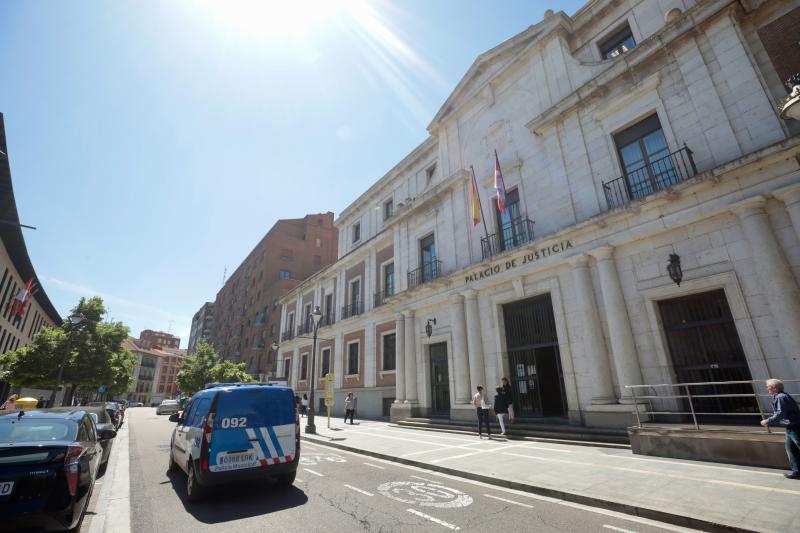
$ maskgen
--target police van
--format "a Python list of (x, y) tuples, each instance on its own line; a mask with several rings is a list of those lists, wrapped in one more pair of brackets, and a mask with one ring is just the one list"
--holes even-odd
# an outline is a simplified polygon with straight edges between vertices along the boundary
[(292, 388), (254, 384), (211, 384), (193, 396), (182, 415), (175, 415), (170, 419), (177, 422), (171, 441), (169, 467), (171, 471), (183, 470), (187, 476), (187, 493), (190, 501), (196, 501), (202, 498), (208, 487), (231, 482), (256, 479), (273, 478), (286, 487), (293, 484), (300, 456), (300, 426)]

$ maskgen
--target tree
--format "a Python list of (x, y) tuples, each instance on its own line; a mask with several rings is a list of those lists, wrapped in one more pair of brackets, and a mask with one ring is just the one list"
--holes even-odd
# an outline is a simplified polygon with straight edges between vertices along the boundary
[(56, 385), (59, 368), (64, 360), (62, 382), (86, 390), (95, 390), (102, 385), (112, 394), (121, 394), (125, 392), (133, 378), (133, 368), (135, 364), (135, 356), (122, 348), (122, 342), (128, 335), (129, 329), (120, 322), (101, 322), (107, 312), (100, 297), (82, 298), (76, 307), (72, 309), (72, 314), (81, 313), (84, 318), (79, 324), (64, 322), (60, 327), (43, 328), (31, 344), (0, 356), (0, 364), (5, 369), (3, 378), (18, 386), (50, 388)]
[(245, 363), (233, 363), (229, 361), (222, 361), (219, 355), (210, 344), (205, 341), (200, 341), (197, 345), (195, 353), (185, 357), (176, 378), (177, 385), (182, 393), (189, 396), (204, 388), (207, 383), (218, 382), (251, 382), (255, 381), (245, 370)]

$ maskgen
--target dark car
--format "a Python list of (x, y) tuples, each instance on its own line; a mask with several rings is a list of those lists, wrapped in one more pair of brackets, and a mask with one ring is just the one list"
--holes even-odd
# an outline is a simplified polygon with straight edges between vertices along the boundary
[[(113, 440), (116, 436), (116, 427), (107, 410), (102, 406), (85, 406), (80, 408), (91, 414), (94, 421), (101, 445), (103, 449), (100, 466), (100, 473), (104, 473), (113, 444)], [(46, 411), (59, 412), (65, 412), (76, 409), (73, 407), (62, 407), (60, 408), (47, 409)]]
[(122, 424), (122, 416), (119, 409), (117, 404), (114, 402), (90, 402), (87, 407), (100, 407), (104, 408), (110, 417), (113, 422), (114, 426), (118, 429)]
[(0, 414), (0, 531), (32, 530), (41, 531), (78, 530), (91, 496), (102, 454), (102, 447), (93, 421), (89, 413), (79, 407), (64, 411), (42, 410), (16, 411)]

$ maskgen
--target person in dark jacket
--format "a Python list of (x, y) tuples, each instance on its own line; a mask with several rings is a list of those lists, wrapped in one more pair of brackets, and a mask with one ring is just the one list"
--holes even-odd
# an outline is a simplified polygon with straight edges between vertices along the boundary
[(494, 410), (497, 416), (499, 424), (501, 428), (501, 435), (506, 435), (505, 420), (508, 415), (508, 409), (509, 405), (507, 396), (502, 386), (496, 388), (496, 393), (494, 397)]
[(786, 451), (792, 471), (790, 474), (784, 474), (785, 478), (800, 480), (800, 409), (792, 396), (784, 392), (784, 385), (779, 379), (768, 379), (766, 383), (767, 391), (773, 395), (773, 416), (761, 421), (761, 426), (779, 426), (785, 428), (786, 442)]
[(512, 389), (507, 378), (503, 377), (501, 380), (503, 391), (506, 396), (506, 400), (508, 405), (508, 421), (513, 424), (515, 419), (515, 415), (513, 405), (513, 400)]

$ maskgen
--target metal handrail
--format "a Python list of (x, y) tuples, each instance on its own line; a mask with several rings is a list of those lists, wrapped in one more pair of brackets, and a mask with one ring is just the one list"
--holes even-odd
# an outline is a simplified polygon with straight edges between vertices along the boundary
[[(697, 416), (760, 416), (761, 420), (765, 420), (770, 413), (765, 413), (758, 398), (768, 398), (772, 395), (757, 392), (756, 385), (763, 386), (765, 380), (742, 380), (740, 381), (719, 381), (666, 384), (624, 385), (626, 389), (630, 390), (634, 406), (637, 423), (637, 427), (643, 428), (642, 415), (691, 415), (693, 424), (696, 430), (701, 429)], [(753, 398), (759, 412), (697, 412), (693, 401), (700, 398)], [(639, 400), (662, 400), (665, 399), (687, 399), (690, 411), (659, 411), (651, 409), (642, 411), (639, 407)], [(692, 394), (689, 388), (693, 386), (726, 385), (741, 385), (748, 384), (752, 386), (754, 392), (743, 394)], [(640, 389), (653, 389), (659, 387), (676, 388), (680, 391), (681, 387), (685, 390), (685, 394), (653, 395), (637, 395), (636, 391)], [(791, 383), (800, 383), (800, 379), (781, 380), (785, 385)], [(766, 432), (771, 433), (770, 426), (763, 426)], [(786, 392), (794, 397), (800, 395)]]

